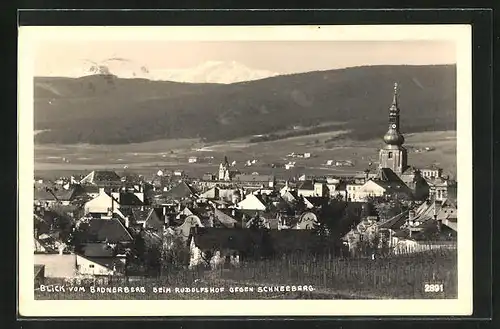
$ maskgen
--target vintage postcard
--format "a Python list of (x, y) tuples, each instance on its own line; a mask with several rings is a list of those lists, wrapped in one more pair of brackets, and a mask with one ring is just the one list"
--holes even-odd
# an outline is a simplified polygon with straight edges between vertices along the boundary
[(471, 315), (472, 309), (472, 133), (471, 27), (467, 25), (377, 25), (369, 26), (55, 27), (19, 27), (19, 210), (18, 227), (19, 254), (18, 299), (20, 316), (256, 316)]

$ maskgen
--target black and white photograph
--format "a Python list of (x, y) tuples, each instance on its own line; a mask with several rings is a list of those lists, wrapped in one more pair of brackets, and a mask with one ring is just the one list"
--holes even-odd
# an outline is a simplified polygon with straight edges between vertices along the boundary
[(331, 26), (67, 27), (21, 27), (19, 31), (19, 211), (19, 283), (20, 313), (29, 316), (87, 315), (91, 316), (266, 315), (469, 315), (472, 311), (472, 218), (471, 33), (468, 25)]

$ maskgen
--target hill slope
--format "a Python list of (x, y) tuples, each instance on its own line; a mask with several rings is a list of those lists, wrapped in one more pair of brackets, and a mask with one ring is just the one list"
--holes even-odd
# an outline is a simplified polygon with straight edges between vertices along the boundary
[(42, 143), (75, 143), (112, 144), (149, 141), (165, 138), (202, 138), (209, 141), (225, 140), (258, 134), (265, 134), (299, 124), (310, 125), (325, 121), (344, 122), (338, 129), (352, 129), (351, 138), (372, 138), (384, 133), (387, 121), (387, 111), (392, 99), (393, 82), (398, 82), (400, 86), (400, 102), (403, 132), (455, 129), (456, 119), (456, 74), (454, 65), (436, 65), (432, 66), (371, 66), (279, 76), (260, 80), (226, 85), (216, 84), (194, 84), (153, 81), (142, 79), (121, 79), (111, 76), (91, 76), (77, 79), (65, 78), (35, 78), (35, 130), (49, 130), (36, 135), (36, 141)]

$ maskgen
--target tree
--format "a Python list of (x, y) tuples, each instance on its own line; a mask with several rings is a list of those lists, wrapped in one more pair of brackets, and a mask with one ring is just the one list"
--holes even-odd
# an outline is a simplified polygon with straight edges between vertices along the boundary
[(410, 200), (402, 196), (385, 196), (383, 197), (370, 197), (368, 201), (374, 206), (377, 213), (381, 221), (385, 221), (401, 213), (407, 211), (411, 207), (412, 203)]
[(175, 236), (169, 246), (163, 245), (162, 248), (162, 267), (168, 271), (184, 269), (189, 263), (190, 257), (190, 251), (184, 240), (179, 236)]
[(327, 204), (322, 206), (317, 213), (317, 221), (312, 231), (318, 236), (318, 243), (316, 247), (316, 252), (319, 253), (332, 252), (338, 244), (341, 233), (339, 233), (344, 231), (343, 226), (350, 220), (346, 209), (347, 203), (333, 200)]
[(265, 229), (266, 227), (263, 218), (258, 215), (260, 214), (256, 214), (250, 221), (249, 223), (249, 227), (247, 228), (254, 229)]

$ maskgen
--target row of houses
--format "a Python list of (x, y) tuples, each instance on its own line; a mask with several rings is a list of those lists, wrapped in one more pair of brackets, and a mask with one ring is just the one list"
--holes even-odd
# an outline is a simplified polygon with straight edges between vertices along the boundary
[[(152, 243), (163, 244), (177, 236), (190, 246), (192, 267), (206, 257), (196, 256), (208, 253), (219, 260), (229, 257), (229, 262), (249, 252), (246, 248), (227, 247), (225, 240), (230, 238), (239, 241), (252, 241), (249, 236), (256, 224), (267, 231), (284, 233), (270, 233), (271, 246), (282, 246), (281, 239), (298, 239), (301, 245), (309, 245), (309, 238), (323, 215), (322, 210), (333, 202), (344, 202), (349, 210), (361, 211), (367, 199), (349, 197), (350, 185), (363, 187), (351, 193), (368, 196), (380, 196), (392, 194), (396, 191), (409, 196), (414, 195), (414, 190), (402, 184), (399, 188), (390, 186), (390, 172), (382, 171), (377, 175), (368, 175), (350, 179), (300, 176), (295, 182), (286, 182), (281, 186), (269, 183), (269, 177), (250, 175), (253, 179), (218, 180), (214, 185), (203, 184), (203, 180), (191, 181), (184, 180), (170, 181), (172, 187), (165, 189), (156, 189), (154, 184), (123, 179), (108, 173), (93, 172), (65, 189), (39, 189), (35, 196), (35, 229), (34, 240), (35, 264), (46, 266), (44, 272), (46, 276), (52, 276), (52, 267), (50, 259), (58, 259), (72, 265), (73, 276), (126, 275), (133, 243), (139, 235)], [(444, 232), (449, 228), (456, 232), (456, 206), (448, 199), (433, 198), (432, 205), (445, 201), (446, 208), (440, 205), (437, 218), (430, 216), (425, 202), (415, 203), (421, 206), (383, 222), (371, 215), (359, 216), (351, 224), (357, 228), (344, 227), (339, 232), (339, 241), (352, 248), (356, 236), (363, 237), (355, 231), (366, 226), (380, 233), (390, 232), (391, 248), (396, 249), (405, 243), (429, 240), (423, 229), (434, 220), (445, 226)], [(74, 202), (81, 202), (81, 218), (73, 218), (75, 227), (69, 235), (77, 231), (79, 236), (71, 236), (70, 242), (61, 238), (52, 208), (56, 205), (65, 207), (74, 206)], [(302, 249), (291, 244), (290, 248), (272, 247), (275, 252), (293, 252)], [(443, 211), (451, 211), (446, 219), (441, 215)]]

